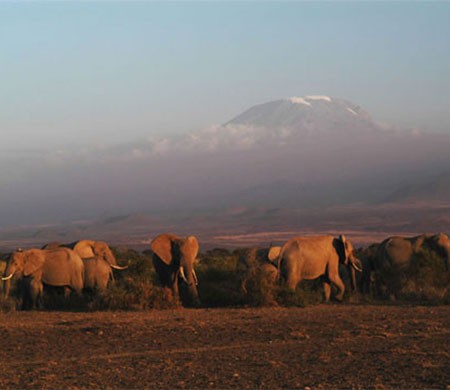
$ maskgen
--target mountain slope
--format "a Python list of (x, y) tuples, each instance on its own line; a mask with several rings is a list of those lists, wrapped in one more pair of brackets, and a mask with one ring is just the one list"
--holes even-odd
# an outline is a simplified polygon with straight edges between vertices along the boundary
[[(450, 134), (439, 134), (387, 131), (355, 104), (339, 99), (322, 96), (306, 96), (275, 101), (253, 107), (222, 126), (215, 126), (173, 137), (164, 136), (103, 149), (91, 147), (31, 155), (12, 158), (3, 156), (0, 179), (2, 183), (0, 217), (0, 226), (78, 220), (97, 220), (103, 215), (101, 222), (105, 229), (117, 230), (123, 221), (138, 225), (153, 225), (140, 212), (161, 216), (169, 215), (179, 219), (193, 210), (206, 214), (219, 210), (257, 207), (262, 209), (281, 208), (288, 209), (347, 205), (353, 203), (378, 204), (397, 191), (393, 198), (401, 202), (410, 195), (401, 189), (407, 184), (414, 186), (406, 191), (426, 199), (446, 198), (445, 180), (434, 187), (426, 182), (427, 178), (448, 172), (450, 164)], [(116, 214), (124, 217), (107, 218)]]
[(393, 202), (418, 201), (439, 201), (446, 202), (450, 201), (450, 172), (446, 172), (438, 176), (422, 179), (420, 183), (407, 185), (402, 187), (386, 198), (386, 202)]
[(270, 102), (254, 106), (225, 124), (227, 126), (242, 125), (260, 127), (271, 129), (283, 128), (295, 130), (304, 134), (326, 134), (364, 132), (380, 131), (384, 129), (378, 124), (364, 111), (358, 106), (345, 100), (333, 98), (326, 96), (306, 96), (304, 97), (294, 97)]

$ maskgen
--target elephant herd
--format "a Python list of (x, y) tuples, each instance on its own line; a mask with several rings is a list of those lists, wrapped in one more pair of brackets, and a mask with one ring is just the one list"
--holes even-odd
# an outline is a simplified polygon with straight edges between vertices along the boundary
[(83, 289), (97, 289), (101, 291), (105, 290), (110, 280), (113, 280), (112, 269), (123, 270), (128, 268), (119, 266), (116, 259), (108, 245), (104, 241), (82, 240), (70, 244), (62, 245), (58, 243), (51, 243), (44, 246), (40, 249), (17, 250), (10, 254), (2, 279), (4, 283), (3, 290), (5, 297), (9, 295), (12, 277), (20, 279), (23, 296), (23, 309), (33, 308), (42, 304), (44, 285), (48, 286), (65, 288), (65, 295), (73, 291), (80, 295)]
[(448, 277), (444, 278), (445, 289), (448, 293), (448, 284), (445, 280), (449, 280), (450, 266), (450, 240), (447, 234), (441, 233), (435, 234), (424, 234), (412, 237), (404, 237), (396, 236), (387, 238), (380, 243), (371, 245), (367, 250), (367, 255), (363, 261), (363, 271), (361, 275), (359, 286), (361, 292), (367, 294), (371, 292), (372, 286), (374, 286), (379, 290), (378, 295), (394, 298), (403, 285), (407, 283), (411, 273), (416, 268), (416, 273), (424, 272), (424, 270), (417, 270), (418, 264), (418, 259), (425, 253), (437, 260), (428, 267), (435, 268), (434, 277), (440, 273)]
[[(332, 285), (336, 291), (335, 300), (342, 301), (346, 287), (341, 277), (342, 269), (347, 269), (353, 291), (358, 288), (362, 293), (368, 293), (375, 278), (381, 275), (397, 275), (410, 268), (415, 255), (425, 248), (443, 259), (447, 273), (450, 267), (450, 239), (445, 233), (432, 234), (425, 234), (411, 238), (399, 237), (391, 237), (378, 244), (374, 244), (366, 249), (366, 255), (358, 259), (352, 245), (345, 236), (295, 237), (290, 239), (281, 246), (272, 246), (267, 249), (253, 248), (244, 252), (240, 260), (248, 269), (255, 266), (259, 267), (273, 283), (283, 283), (291, 290), (295, 290), (301, 281), (320, 279), (323, 285), (325, 301), (330, 301)], [(70, 244), (50, 243), (39, 249), (17, 250), (9, 255), (2, 279), (4, 296), (9, 296), (12, 278), (19, 279), (23, 297), (23, 308), (28, 309), (41, 306), (45, 285), (64, 289), (65, 296), (72, 291), (79, 295), (85, 289), (104, 291), (110, 282), (114, 281), (113, 270), (124, 271), (129, 266), (120, 266), (108, 244), (102, 241), (82, 240)], [(196, 306), (200, 303), (197, 287), (199, 282), (194, 266), (199, 252), (199, 244), (195, 235), (183, 238), (167, 233), (158, 235), (150, 244), (154, 268), (163, 287), (170, 292), (173, 299), (180, 300), (180, 287), (187, 294), (189, 304)], [(392, 280), (386, 277), (383, 282), (387, 290), (395, 291)], [(245, 293), (249, 279), (244, 277), (240, 289)]]
[[(282, 247), (258, 248), (253, 248), (242, 253), (239, 261), (244, 269), (253, 270), (242, 280), (241, 289), (246, 294), (248, 281), (253, 277), (258, 267), (266, 277), (274, 283), (278, 281), (283, 283), (291, 290), (295, 290), (301, 280), (313, 280), (318, 279), (323, 283), (324, 300), (329, 302), (333, 285), (336, 291), (335, 299), (341, 301), (344, 295), (345, 287), (342, 277), (344, 273), (349, 277), (351, 290), (356, 291), (366, 296), (374, 294), (378, 297), (395, 299), (403, 284), (407, 284), (412, 269), (417, 268), (418, 260), (421, 254), (426, 253), (437, 258), (437, 272), (443, 271), (446, 276), (444, 280), (444, 294), (449, 292), (450, 270), (450, 239), (445, 233), (437, 234), (424, 234), (413, 237), (402, 237), (398, 236), (390, 237), (363, 250), (359, 250), (361, 258), (357, 258), (353, 247), (349, 241), (342, 235), (337, 238), (331, 236), (313, 237), (295, 237), (288, 240)], [(430, 266), (436, 267), (436, 262)]]

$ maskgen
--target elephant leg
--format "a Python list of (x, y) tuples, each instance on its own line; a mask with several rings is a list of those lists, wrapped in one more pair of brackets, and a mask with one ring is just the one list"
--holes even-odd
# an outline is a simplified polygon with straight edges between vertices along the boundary
[(37, 308), (40, 303), (42, 294), (43, 294), (43, 286), (41, 282), (35, 279), (34, 279), (30, 281), (29, 291), (30, 293), (30, 301), (31, 309)]
[(325, 302), (329, 302), (331, 294), (331, 284), (327, 281), (323, 281), (323, 285), (324, 291)]
[(44, 287), (42, 283), (40, 283), (40, 286), (37, 300), (37, 304), (39, 308), (43, 308), (44, 307), (43, 300), (43, 295)]
[(338, 273), (339, 272), (334, 273), (334, 272), (328, 275), (330, 282), (335, 285), (338, 289), (338, 294), (337, 292), (336, 298), (338, 301), (342, 301), (344, 296), (345, 288), (345, 286), (343, 282)]
[(247, 278), (246, 278), (241, 281), (240, 288), (241, 292), (245, 295), (248, 293), (247, 286), (247, 282), (248, 282)]
[(109, 281), (109, 277), (105, 278), (100, 278), (97, 282), (96, 284), (98, 291), (103, 292), (107, 289), (107, 286)]
[(64, 298), (67, 299), (70, 297), (71, 293), (71, 289), (68, 287), (64, 287), (63, 290), (64, 294)]
[(288, 274), (287, 278), (286, 283), (288, 287), (291, 291), (295, 291), (297, 286), (300, 281), (294, 275), (290, 274)]
[(174, 279), (172, 282), (172, 286), (171, 288), (174, 300), (178, 303), (179, 301), (179, 292), (178, 279), (178, 275), (176, 272), (174, 275)]

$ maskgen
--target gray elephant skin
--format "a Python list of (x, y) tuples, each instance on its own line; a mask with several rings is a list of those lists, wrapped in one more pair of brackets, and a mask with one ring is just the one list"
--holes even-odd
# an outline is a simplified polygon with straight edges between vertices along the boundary
[(379, 248), (380, 243), (374, 243), (368, 247), (360, 250), (359, 258), (362, 264), (363, 271), (356, 273), (356, 282), (358, 291), (366, 297), (374, 297), (378, 294), (376, 288), (376, 261), (377, 255)]
[(119, 266), (115, 257), (107, 243), (103, 241), (89, 240), (80, 240), (65, 246), (75, 251), (83, 260), (85, 268), (85, 273), (84, 278), (85, 282), (84, 287), (87, 289), (96, 289), (99, 291), (104, 291), (107, 287), (109, 282), (114, 280), (113, 269), (118, 270), (123, 270), (129, 268), (126, 266)]
[[(181, 238), (172, 233), (166, 233), (159, 235), (152, 240), (151, 247), (153, 254), (152, 259), (155, 270), (164, 288), (170, 289), (173, 297), (177, 302), (181, 299), (183, 304), (198, 306), (200, 304), (197, 287), (198, 281), (194, 266), (195, 260), (199, 252), (199, 244), (197, 238), (191, 235), (185, 238)], [(183, 293), (180, 297), (179, 283), (182, 284), (182, 289)]]
[(357, 271), (362, 272), (362, 265), (359, 259), (355, 258), (353, 247), (347, 239), (342, 235), (338, 238), (330, 236), (310, 237), (296, 237), (289, 240), (284, 244), (278, 258), (278, 267), (280, 274), (285, 280), (289, 289), (295, 290), (299, 282), (303, 280), (313, 280), (321, 277), (323, 282), (325, 301), (330, 301), (332, 283), (338, 290), (336, 297), (337, 301), (342, 301), (344, 295), (345, 289), (344, 283), (339, 275), (339, 263), (343, 264), (347, 266), (352, 277), (352, 285), (356, 286), (355, 274), (349, 269), (353, 268)]
[(450, 239), (445, 233), (438, 233), (436, 234), (424, 234), (412, 237), (407, 237), (395, 236), (385, 239), (379, 246), (374, 266), (377, 277), (377, 283), (384, 292), (393, 298), (403, 282), (405, 273), (410, 269), (414, 257), (423, 250), (427, 250), (432, 252), (441, 257), (447, 272), (449, 271), (450, 251)]
[(34, 249), (22, 251), (15, 251), (9, 257), (2, 279), (4, 283), (3, 288), (4, 295), (8, 298), (10, 290), (11, 282), (13, 277), (21, 281), (21, 285), (23, 296), (23, 309), (31, 309), (42, 303), (43, 289), (44, 285), (55, 287), (64, 287), (69, 288), (79, 294), (81, 294), (84, 283), (84, 265), (79, 255), (67, 248), (57, 248), (48, 250)]

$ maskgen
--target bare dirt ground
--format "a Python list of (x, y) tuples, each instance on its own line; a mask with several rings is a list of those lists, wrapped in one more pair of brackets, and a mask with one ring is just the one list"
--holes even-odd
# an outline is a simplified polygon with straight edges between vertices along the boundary
[(0, 388), (155, 388), (159, 389), (236, 388), (252, 389), (297, 388), (450, 388), (450, 307), (372, 306), (331, 304), (304, 308), (222, 309), (177, 310), (138, 312), (106, 312), (84, 313), (60, 312), (17, 312), (0, 315)]

